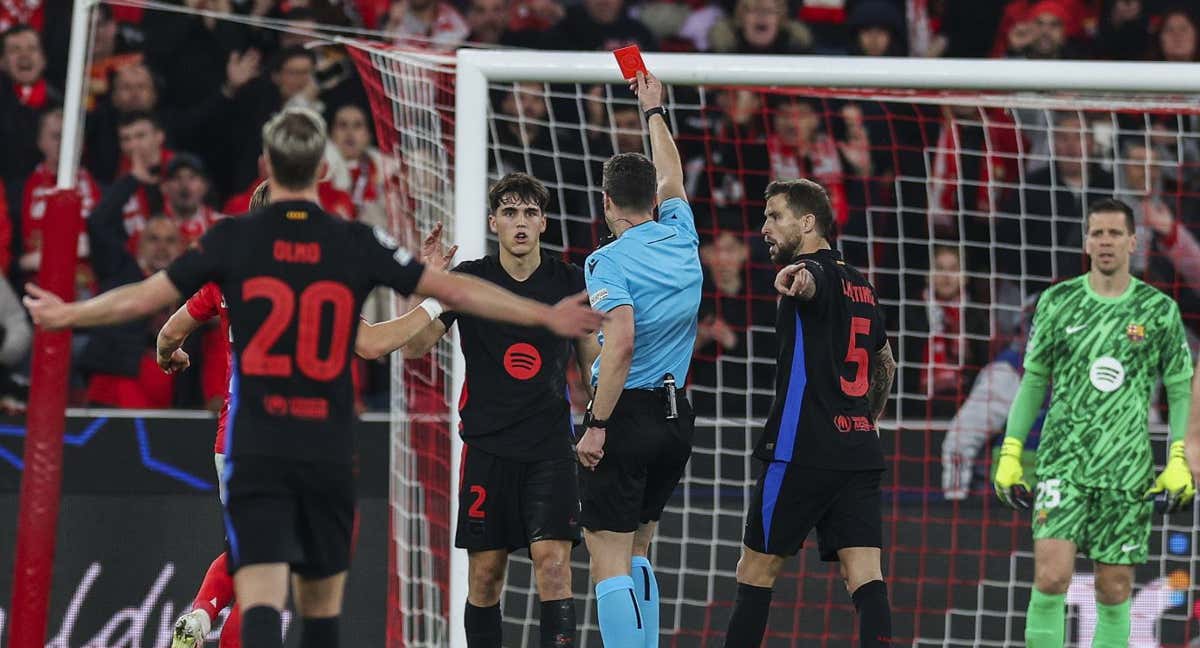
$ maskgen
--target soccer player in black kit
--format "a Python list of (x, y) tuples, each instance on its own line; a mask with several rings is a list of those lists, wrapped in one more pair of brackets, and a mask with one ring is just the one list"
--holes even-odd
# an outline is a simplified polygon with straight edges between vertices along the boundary
[(243, 609), (242, 641), (245, 648), (281, 648), (280, 612), (287, 599), (289, 572), (295, 575), (294, 601), (302, 620), (301, 648), (336, 648), (354, 511), (353, 440), (349, 429), (354, 416), (349, 356), (354, 345), (363, 300), (375, 285), (436, 297), (459, 311), (527, 326), (545, 326), (562, 336), (581, 336), (601, 325), (603, 317), (586, 307), (585, 294), (566, 299), (553, 306), (515, 296), (479, 279), (422, 267), (383, 231), (328, 215), (317, 205), (316, 180), (327, 140), (322, 117), (307, 109), (286, 109), (263, 126), (263, 143), (269, 171), (271, 205), (239, 218), (222, 220), (164, 272), (76, 304), (64, 304), (58, 297), (31, 284), (25, 303), (37, 324), (48, 329), (109, 324), (143, 317), (214, 281), (227, 300), (231, 328), (242, 333), (233, 339), (224, 483), (229, 494), (225, 506), (226, 536), (237, 598)]
[(774, 284), (780, 295), (776, 328), (779, 343), (775, 400), (753, 455), (765, 464), (754, 491), (745, 526), (742, 554), (737, 567), (738, 594), (724, 644), (726, 648), (747, 648), (760, 646), (767, 622), (774, 583), (787, 557), (797, 554), (810, 530), (816, 527), (821, 560), (840, 562), (844, 583), (858, 611), (861, 646), (872, 647), (892, 644), (890, 611), (880, 565), (881, 531), (880, 473), (885, 468), (876, 425), (890, 392), (895, 366), (874, 290), (861, 273), (847, 265), (830, 245), (834, 237), (834, 218), (828, 195), (818, 183), (803, 179), (772, 182), (767, 189), (763, 236), (774, 262), (784, 266)]
[[(467, 375), (460, 404), (464, 450), (455, 546), (469, 551), (468, 597), (464, 619), (468, 648), (500, 648), (502, 642), (501, 600), (509, 552), (529, 548), (541, 604), (540, 647), (561, 648), (575, 645), (576, 615), (571, 583), (570, 551), (580, 540), (580, 508), (576, 462), (572, 447), (574, 433), (565, 374), (573, 347), (581, 372), (587, 372), (601, 349), (594, 335), (568, 340), (541, 329), (495, 323), (453, 312), (441, 313), (441, 306), (428, 299), (419, 306), (435, 317), (404, 349), (405, 357), (421, 357), (457, 321)], [(552, 304), (585, 288), (583, 269), (539, 248), (547, 223), (544, 211), (550, 196), (542, 182), (524, 173), (509, 173), (494, 184), (489, 191), (489, 228), (499, 241), (499, 254), (461, 263), (453, 271), (480, 277), (529, 299)]]

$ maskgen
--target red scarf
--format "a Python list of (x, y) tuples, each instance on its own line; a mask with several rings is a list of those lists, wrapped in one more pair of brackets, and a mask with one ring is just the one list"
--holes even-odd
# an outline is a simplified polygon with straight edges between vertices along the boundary
[[(931, 205), (945, 214), (966, 210), (987, 214), (992, 212), (993, 175), (997, 182), (1010, 181), (1017, 176), (1016, 159), (1017, 146), (1015, 129), (1004, 113), (989, 111), (984, 115), (988, 121), (984, 149), (968, 152), (974, 155), (982, 155), (983, 159), (977, 166), (976, 177), (962, 177), (960, 158), (964, 151), (961, 141), (961, 126), (952, 118), (943, 120), (933, 157), (930, 181)], [(959, 206), (959, 182), (971, 182), (976, 190), (974, 204)]]
[(921, 377), (921, 386), (924, 393), (932, 396), (939, 386), (958, 383), (961, 378), (963, 336), (962, 331), (962, 310), (959, 304), (931, 301), (928, 290), (922, 297), (927, 301), (929, 318), (929, 337), (926, 352), (926, 362)]
[(20, 25), (28, 25), (41, 33), (44, 23), (44, 15), (42, 5), (42, 0), (0, 0), (0, 32), (6, 31), (11, 28)]
[(45, 79), (40, 79), (32, 85), (21, 84), (15, 85), (14, 90), (16, 93), (18, 101), (23, 105), (34, 110), (40, 110), (47, 104), (48, 96), (47, 85)]
[(378, 170), (369, 156), (364, 155), (362, 162), (352, 163), (349, 169), (350, 180), (349, 193), (356, 209), (361, 209), (364, 203), (372, 202), (378, 199)]

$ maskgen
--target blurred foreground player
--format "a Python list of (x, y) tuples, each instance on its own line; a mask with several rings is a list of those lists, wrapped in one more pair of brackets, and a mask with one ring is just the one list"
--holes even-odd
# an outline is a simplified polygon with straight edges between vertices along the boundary
[(860, 643), (865, 648), (892, 644), (890, 609), (881, 569), (881, 475), (884, 465), (876, 422), (883, 413), (896, 368), (873, 287), (831, 247), (835, 225), (829, 197), (819, 184), (803, 179), (772, 182), (767, 188), (763, 235), (774, 263), (785, 265), (774, 285), (781, 295), (776, 326), (779, 342), (775, 400), (753, 456), (766, 463), (757, 483), (745, 525), (743, 550), (736, 569), (737, 597), (724, 644), (727, 648), (752, 648), (762, 644), (774, 585), (787, 557), (797, 554), (810, 530), (816, 527), (821, 560), (840, 562), (842, 578), (858, 612)]
[[(165, 372), (172, 373), (186, 369), (190, 364), (190, 357), (181, 348), (188, 337), (211, 319), (219, 317), (221, 336), (232, 343), (226, 302), (217, 285), (209, 282), (176, 311), (159, 332), (157, 342), (157, 362)], [(171, 648), (191, 648), (204, 645), (207, 636), (220, 611), (233, 602), (233, 581), (228, 568), (228, 556), (224, 551), (210, 565), (194, 600), (191, 610), (178, 618), (174, 626)], [(429, 323), (428, 315), (424, 322), (411, 318), (403, 322), (399, 318), (378, 324), (360, 322), (355, 344), (355, 354), (365, 358), (375, 358), (395, 350)], [(223, 474), (225, 462), (225, 433), (231, 393), (227, 391), (219, 415), (214, 450), (214, 461), (218, 477)], [(221, 628), (219, 648), (240, 648), (240, 607), (235, 605)], [(248, 211), (257, 211), (269, 204), (269, 184), (265, 180), (252, 193)], [(221, 504), (226, 502), (225, 483), (219, 480)], [(226, 384), (228, 380), (232, 355), (226, 361)], [(444, 270), (446, 265), (433, 265)], [(428, 259), (421, 259), (429, 266)]]
[(659, 590), (648, 555), (659, 518), (684, 472), (692, 450), (694, 418), (690, 404), (676, 384), (686, 380), (695, 342), (703, 276), (698, 253), (699, 238), (685, 192), (680, 157), (666, 120), (662, 85), (654, 76), (639, 73), (632, 85), (647, 119), (654, 162), (639, 153), (624, 153), (611, 157), (603, 167), (604, 217), (615, 240), (588, 256), (585, 275), (592, 305), (608, 315), (602, 331), (600, 355), (590, 371), (595, 394), (584, 420), (585, 432), (575, 447), (581, 464), (582, 523), (590, 556), (590, 574), (595, 585), (598, 623), (605, 646), (657, 648), (659, 625)]
[[(1147, 562), (1154, 497), (1160, 498), (1163, 511), (1174, 511), (1190, 505), (1196, 492), (1183, 447), (1190, 406), (1191, 357), (1178, 307), (1167, 295), (1130, 275), (1130, 259), (1137, 246), (1133, 209), (1119, 200), (1103, 199), (1090, 205), (1083, 227), (1090, 272), (1047, 288), (1038, 301), (1024, 360), (1024, 371), (1009, 417), (994, 480), (995, 491), (1000, 500), (1013, 508), (1033, 509), (1035, 578), (1026, 620), (1025, 641), (1030, 648), (1061, 648), (1064, 642), (1065, 600), (1078, 552), (1094, 560), (1097, 616), (1093, 647), (1126, 647), (1130, 632), (1130, 598), (1135, 566)], [(1171, 440), (1166, 467), (1156, 480), (1148, 427), (1151, 394), (1160, 377), (1167, 391)], [(1022, 473), (1021, 454), (1024, 441), (1040, 410), (1049, 383), (1053, 388), (1038, 447), (1036, 497), (1031, 497)]]
[[(468, 596), (464, 620), (468, 648), (500, 648), (502, 641), (501, 601), (509, 552), (528, 548), (541, 603), (539, 647), (564, 648), (576, 645), (576, 613), (571, 582), (570, 553), (580, 540), (578, 476), (572, 447), (573, 429), (565, 375), (573, 348), (581, 370), (586, 372), (600, 351), (594, 335), (568, 340), (538, 328), (496, 324), (476, 317), (445, 311), (435, 300), (427, 299), (408, 315), (439, 314), (403, 352), (409, 358), (424, 356), (456, 321), (466, 365), (466, 378), (460, 403), (464, 449), (455, 546), (469, 551)], [(507, 173), (489, 190), (489, 227), (499, 241), (499, 254), (461, 263), (454, 270), (493, 282), (519, 295), (550, 304), (585, 289), (583, 270), (540, 248), (540, 238), (548, 223), (544, 211), (551, 197), (542, 182), (524, 173)]]
[(225, 514), (230, 565), (242, 610), (242, 639), (246, 648), (282, 647), (280, 612), (287, 598), (289, 570), (296, 574), (294, 600), (303, 621), (301, 645), (307, 648), (338, 646), (338, 631), (354, 508), (353, 450), (349, 427), (354, 414), (347, 357), (355, 339), (359, 311), (366, 294), (376, 285), (433, 296), (460, 311), (529, 326), (545, 325), (564, 337), (582, 335), (598, 326), (603, 318), (583, 305), (581, 295), (552, 306), (520, 298), (476, 279), (424, 268), (380, 230), (328, 216), (316, 203), (316, 178), (326, 143), (325, 122), (310, 110), (287, 108), (262, 128), (272, 204), (264, 210), (219, 222), (165, 272), (77, 304), (67, 304), (33, 284), (25, 303), (36, 323), (48, 329), (106, 324), (140, 317), (214, 281), (226, 298), (232, 330), (247, 332), (234, 337), (224, 480), (227, 491)]

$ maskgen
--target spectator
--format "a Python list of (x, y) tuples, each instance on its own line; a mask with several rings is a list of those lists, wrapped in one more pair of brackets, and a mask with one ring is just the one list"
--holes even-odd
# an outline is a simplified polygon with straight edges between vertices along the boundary
[(301, 46), (278, 51), (272, 58), (269, 77), (249, 79), (244, 86), (232, 92), (233, 101), (229, 109), (237, 118), (223, 129), (220, 138), (224, 151), (221, 161), (226, 169), (225, 173), (214, 180), (226, 195), (247, 188), (258, 176), (258, 159), (261, 153), (261, 128), (270, 116), (287, 106), (305, 106), (321, 112), (322, 108), (318, 95), (319, 90), (315, 77), (316, 55)]
[[(969, 2), (945, 2), (941, 18), (941, 32), (947, 40), (944, 56), (951, 58), (984, 58), (991, 54), (994, 42), (1000, 29), (1001, 18), (1004, 13), (1007, 0), (973, 0)], [(999, 53), (1003, 52), (1002, 46)]]
[(1105, 0), (1096, 41), (1096, 53), (1099, 58), (1130, 61), (1140, 59), (1147, 51), (1151, 43), (1150, 24), (1150, 15), (1144, 0)]
[[(91, 404), (127, 408), (168, 408), (174, 404), (174, 377), (163, 373), (157, 366), (154, 341), (158, 330), (170, 313), (165, 311), (146, 319), (120, 325), (95, 328), (77, 363), (78, 368), (90, 377), (86, 399)], [(136, 254), (131, 254), (128, 247), (126, 227), (122, 225), (124, 205), (139, 187), (156, 186), (158, 181), (145, 156), (131, 156), (131, 173), (115, 182), (87, 220), (92, 263), (102, 291), (138, 281), (167, 267), (184, 249), (178, 226), (172, 219), (159, 212), (147, 219), (136, 246)]]
[(408, 43), (430, 45), (439, 49), (452, 50), (462, 45), (469, 33), (470, 29), (465, 19), (452, 4), (443, 0), (394, 0), (389, 9), (387, 22), (384, 29), (401, 44)]
[[(129, 174), (133, 168), (143, 168), (147, 170), (144, 178), (156, 177), (161, 170), (175, 154), (165, 147), (165, 135), (157, 119), (151, 113), (134, 111), (122, 115), (118, 122), (118, 135), (121, 154), (120, 173)], [(125, 183), (129, 190), (122, 209), (125, 228), (131, 253), (137, 250), (137, 238), (151, 214), (160, 213), (163, 205), (162, 196), (157, 182)], [(105, 198), (114, 193), (126, 193), (114, 184)]]
[(117, 124), (122, 114), (138, 112), (155, 113), (158, 106), (158, 89), (149, 67), (139, 61), (114, 69), (111, 74), (111, 92), (105, 97), (99, 99), (96, 108), (90, 112), (85, 123), (86, 137), (85, 147), (87, 164), (100, 182), (110, 184), (116, 176), (121, 163)]
[[(928, 185), (930, 205), (930, 221), (940, 231), (960, 236), (972, 242), (990, 243), (992, 216), (996, 205), (1002, 204), (1005, 197), (1003, 186), (1019, 178), (1019, 149), (1017, 132), (1010, 116), (1001, 109), (984, 109), (973, 106), (944, 106), (935, 145), (927, 154), (930, 160)], [(973, 260), (969, 258), (968, 263), (974, 269)], [(961, 222), (963, 230), (956, 231)]]
[(470, 0), (465, 19), (469, 29), (468, 42), (472, 44), (528, 48), (536, 46), (541, 38), (541, 34), (565, 15), (565, 10), (555, 0), (541, 0), (523, 3), (511, 8), (509, 0)]
[[(217, 93), (226, 79), (224, 66), (231, 53), (244, 51), (251, 45), (249, 28), (237, 23), (193, 14), (164, 11), (150, 11), (144, 15), (143, 28), (146, 35), (145, 50), (147, 58), (163, 81), (164, 92), (160, 102), (164, 110), (186, 109), (203, 103)], [(229, 13), (232, 9), (230, 0), (176, 0), (189, 8)]]
[(118, 24), (113, 16), (111, 6), (99, 3), (96, 7), (96, 25), (92, 42), (91, 63), (88, 73), (88, 84), (86, 109), (90, 112), (94, 108), (99, 97), (109, 94), (113, 72), (125, 66), (142, 61), (143, 55), (139, 52), (125, 52), (120, 42)]
[(712, 241), (702, 245), (700, 253), (705, 273), (692, 374), (692, 384), (710, 386), (721, 384), (720, 397), (706, 389), (694, 390), (697, 411), (709, 415), (751, 418), (764, 416), (769, 408), (773, 376), (771, 367), (751, 363), (751, 357), (771, 357), (774, 350), (769, 334), (755, 334), (750, 328), (756, 324), (765, 326), (774, 320), (775, 300), (773, 296), (759, 294), (754, 287), (770, 285), (770, 272), (752, 272), (750, 264), (750, 249), (740, 228), (736, 231), (719, 230)]
[[(35, 273), (40, 269), (42, 240), (42, 225), (47, 205), (47, 197), (57, 187), (57, 177), (62, 131), (62, 110), (55, 108), (43, 113), (40, 120), (37, 141), (43, 160), (33, 171), (26, 182), (23, 193), (21, 221), (22, 243), (19, 268), (22, 273), (29, 274)], [(99, 191), (89, 172), (81, 166), (78, 170), (75, 185), (81, 199), (80, 217), (86, 219), (99, 199)], [(81, 262), (78, 276), (78, 288), (85, 288), (89, 280), (90, 271), (83, 261), (88, 255), (86, 224), (80, 234), (78, 251)]]
[(998, 271), (1011, 275), (1023, 283), (1022, 296), (1041, 291), (1056, 278), (1078, 274), (1083, 270), (1082, 245), (1082, 224), (1085, 206), (1102, 197), (1110, 197), (1114, 186), (1112, 176), (1092, 160), (1093, 141), (1090, 127), (1077, 112), (1057, 113), (1051, 139), (1052, 164), (1034, 172), (1028, 172), (1020, 188), (1006, 199), (996, 229), (999, 244), (995, 252)]
[(10, 205), (19, 205), (25, 179), (41, 158), (36, 143), (38, 117), (41, 111), (62, 101), (60, 93), (48, 84), (44, 76), (46, 61), (38, 31), (26, 26), (16, 26), (0, 35), (0, 69), (6, 73), (0, 77), (0, 137), (4, 150), (0, 158), (0, 176), (6, 183), (6, 202)]
[[(1036, 301), (1036, 295), (1027, 300), (1028, 306), (1019, 332), (979, 373), (966, 400), (950, 422), (942, 447), (942, 480), (944, 497), (948, 500), (963, 500), (968, 496), (972, 482), (977, 478), (986, 483), (991, 482), (981, 469), (976, 477), (976, 467), (984, 465), (977, 461), (977, 455), (991, 437), (996, 436), (997, 444), (1002, 437), (1006, 420), (1017, 393), (1023, 371), (1023, 355), (1026, 345), (1026, 336), (1031, 324), (1032, 306)], [(1044, 408), (1026, 442), (1026, 448), (1036, 448), (1044, 415)]]
[(209, 180), (204, 166), (200, 159), (188, 153), (179, 152), (166, 165), (161, 189), (165, 199), (165, 213), (173, 218), (180, 230), (180, 235), (185, 246), (198, 239), (214, 224), (226, 216), (213, 209), (204, 202), (209, 192)]
[(624, 46), (637, 44), (643, 50), (657, 50), (657, 41), (645, 25), (628, 15), (624, 0), (583, 0), (580, 4), (569, 7), (564, 18), (545, 34), (543, 45), (546, 49), (569, 50), (612, 50)]
[(787, 6), (785, 0), (738, 0), (733, 18), (723, 19), (714, 24), (708, 38), (712, 51), (754, 54), (792, 54), (805, 53), (811, 50), (813, 41), (812, 34), (804, 24), (786, 17)]
[(1176, 298), (1185, 312), (1195, 312), (1200, 309), (1200, 304), (1194, 291), (1200, 289), (1200, 245), (1189, 227), (1175, 216), (1176, 211), (1181, 214), (1194, 214), (1198, 206), (1193, 198), (1180, 198), (1183, 209), (1172, 209), (1171, 205), (1176, 203), (1175, 198), (1164, 191), (1163, 162), (1154, 149), (1141, 139), (1126, 140), (1122, 147), (1119, 181), (1116, 195), (1134, 208), (1137, 225), (1136, 231), (1138, 246), (1131, 259), (1131, 271)]
[(906, 27), (903, 16), (893, 3), (886, 0), (865, 0), (854, 7), (847, 22), (851, 34), (849, 53), (854, 55), (877, 56), (907, 56), (906, 35)]
[(15, 370), (23, 365), (31, 347), (32, 331), (26, 311), (6, 278), (0, 276), (0, 412), (9, 415), (24, 413), (28, 393), (28, 385), (24, 379), (18, 380), (14, 374)]
[(939, 246), (934, 248), (933, 267), (926, 286), (915, 303), (905, 307), (903, 330), (908, 333), (905, 340), (906, 357), (920, 360), (908, 365), (906, 384), (918, 385), (922, 400), (906, 403), (905, 409), (910, 415), (942, 417), (950, 417), (965, 397), (975, 374), (988, 358), (988, 341), (990, 337), (990, 319), (987, 309), (976, 301), (969, 291), (960, 251), (956, 247)]
[(1183, 5), (1170, 8), (1161, 15), (1159, 32), (1153, 42), (1156, 46), (1151, 58), (1169, 62), (1193, 62), (1200, 61), (1200, 34), (1195, 13)]
[(1031, 5), (1020, 19), (1011, 23), (1006, 34), (1006, 53), (1009, 58), (1049, 59), (1082, 58), (1079, 48), (1068, 43), (1068, 35), (1076, 30), (1077, 16), (1072, 13), (1072, 6), (1065, 0), (1041, 0)]
[(372, 144), (366, 112), (358, 105), (351, 104), (340, 107), (334, 114), (330, 137), (333, 147), (327, 157), (330, 161), (330, 180), (334, 188), (347, 193), (350, 197), (357, 217), (373, 225), (386, 225), (386, 216), (383, 205), (382, 166), (382, 155)]

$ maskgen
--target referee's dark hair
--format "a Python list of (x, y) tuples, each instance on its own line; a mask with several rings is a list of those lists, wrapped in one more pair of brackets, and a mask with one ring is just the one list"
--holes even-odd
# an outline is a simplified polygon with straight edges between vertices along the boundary
[(499, 209), (505, 196), (512, 195), (522, 201), (535, 204), (544, 212), (549, 203), (550, 197), (548, 190), (542, 182), (527, 173), (519, 172), (512, 172), (504, 176), (490, 187), (488, 195), (489, 212), (493, 214)]
[(603, 191), (618, 208), (631, 211), (648, 212), (653, 209), (657, 190), (657, 175), (653, 162), (642, 153), (622, 153), (613, 156), (603, 165)]
[(784, 194), (787, 205), (798, 218), (810, 213), (814, 215), (821, 234), (830, 244), (836, 239), (836, 225), (830, 200), (826, 191), (819, 183), (806, 179), (776, 180), (769, 183), (765, 191), (764, 199), (768, 200), (776, 195)]
[(1086, 235), (1090, 225), (1090, 219), (1093, 214), (1098, 213), (1120, 213), (1124, 215), (1128, 233), (1133, 234), (1136, 230), (1136, 223), (1133, 209), (1125, 202), (1115, 198), (1103, 198), (1095, 201), (1090, 204), (1084, 222), (1084, 234)]
[(324, 157), (326, 142), (326, 126), (322, 117), (310, 109), (293, 107), (284, 110), (273, 117), (262, 128), (263, 149), (266, 153), (273, 180), (281, 186), (293, 190), (303, 190), (315, 183), (317, 174)]

